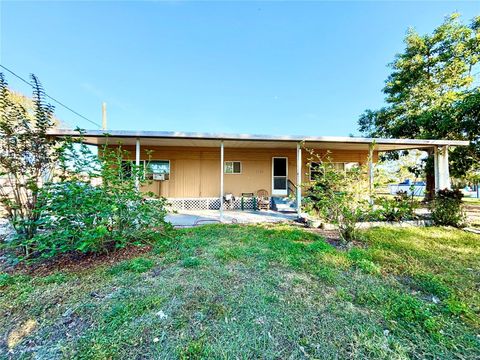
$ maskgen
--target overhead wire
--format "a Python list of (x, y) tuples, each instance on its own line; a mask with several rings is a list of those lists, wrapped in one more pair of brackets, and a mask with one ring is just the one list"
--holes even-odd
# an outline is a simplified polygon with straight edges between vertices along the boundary
[[(51, 100), (55, 102), (64, 108), (68, 110), (79, 117), (100, 128), (102, 128), (102, 126), (94, 121), (91, 120), (73, 109), (62, 102), (44, 92), (45, 96)], [(7, 71), (23, 82), (32, 87), (34, 86), (28, 81), (16, 73), (5, 66), (1, 64), (0, 63), (0, 67)]]

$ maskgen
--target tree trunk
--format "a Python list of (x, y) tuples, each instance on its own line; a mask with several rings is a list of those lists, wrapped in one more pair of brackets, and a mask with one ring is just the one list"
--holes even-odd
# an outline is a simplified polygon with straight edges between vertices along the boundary
[(427, 153), (429, 153), (426, 166), (425, 169), (426, 185), (425, 200), (430, 201), (428, 200), (432, 200), (435, 194), (435, 176), (434, 165), (433, 150), (431, 150)]

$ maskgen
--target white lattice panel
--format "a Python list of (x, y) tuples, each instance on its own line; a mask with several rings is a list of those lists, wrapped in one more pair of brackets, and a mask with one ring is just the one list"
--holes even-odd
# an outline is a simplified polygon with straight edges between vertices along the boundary
[[(175, 210), (216, 210), (220, 209), (220, 198), (169, 198), (168, 201), (170, 209)], [(240, 210), (242, 207), (242, 198), (236, 198), (232, 204), (225, 202), (225, 209), (231, 209)], [(255, 202), (254, 198), (243, 198), (243, 207), (245, 210), (254, 209)]]
[[(242, 198), (236, 198), (233, 203), (234, 204), (226, 204), (226, 208), (238, 210), (242, 210)], [(243, 209), (248, 210), (254, 209), (254, 198), (243, 198)]]

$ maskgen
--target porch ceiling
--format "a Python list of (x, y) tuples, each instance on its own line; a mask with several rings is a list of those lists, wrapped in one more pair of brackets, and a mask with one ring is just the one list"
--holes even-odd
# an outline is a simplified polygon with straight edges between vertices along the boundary
[[(430, 148), (443, 145), (464, 146), (468, 145), (468, 141), (435, 140), (399, 139), (379, 139), (352, 137), (322, 137), (300, 136), (278, 136), (230, 134), (193, 133), (145, 131), (90, 130), (85, 132), (83, 141), (88, 144), (95, 145), (101, 145), (107, 143), (112, 144), (135, 145), (136, 139), (139, 138), (142, 146), (176, 146), (199, 147), (219, 147), (223, 139), (225, 147), (238, 148), (296, 148), (297, 143), (303, 141), (307, 147), (321, 149), (344, 150), (366, 150), (373, 142), (377, 151), (385, 151)], [(54, 137), (61, 137), (71, 135), (75, 136), (79, 134), (73, 130), (56, 129), (49, 134)]]

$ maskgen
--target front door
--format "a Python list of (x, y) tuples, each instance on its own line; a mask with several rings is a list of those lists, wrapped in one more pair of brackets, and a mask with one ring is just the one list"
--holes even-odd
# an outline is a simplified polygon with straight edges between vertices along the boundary
[(284, 196), (288, 195), (288, 157), (272, 157), (272, 195), (284, 195)]

